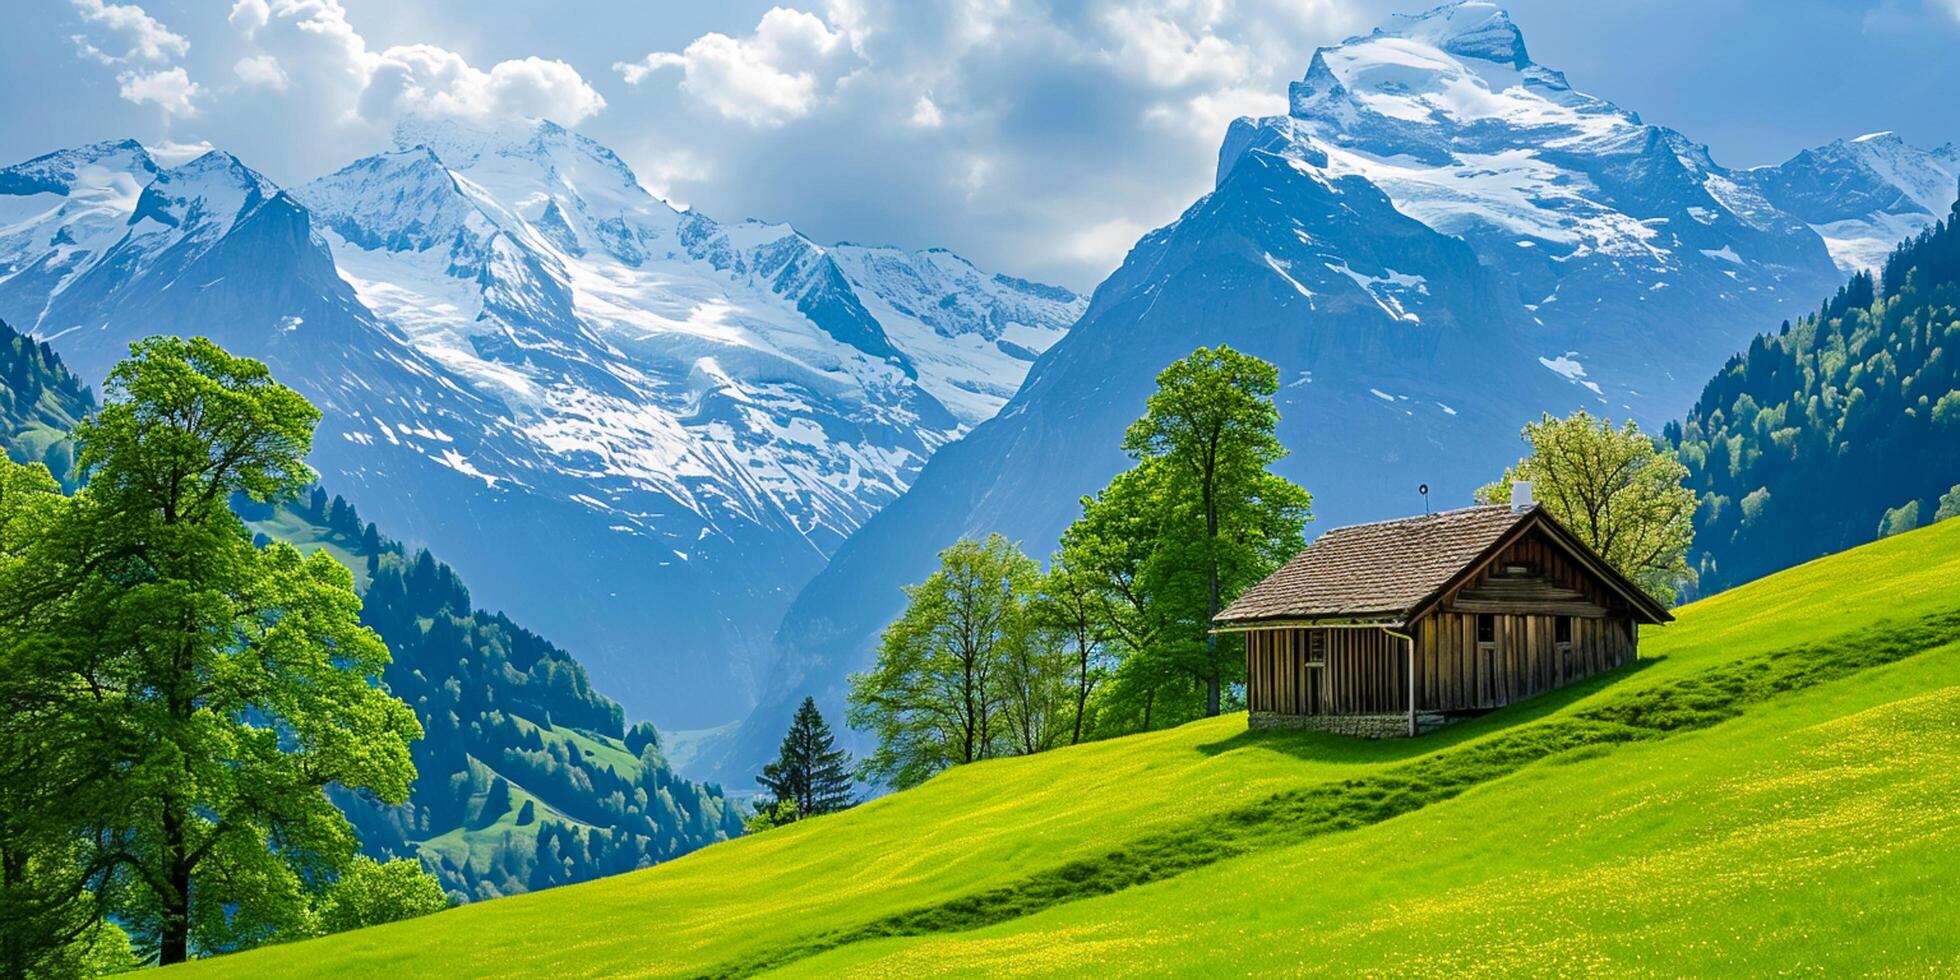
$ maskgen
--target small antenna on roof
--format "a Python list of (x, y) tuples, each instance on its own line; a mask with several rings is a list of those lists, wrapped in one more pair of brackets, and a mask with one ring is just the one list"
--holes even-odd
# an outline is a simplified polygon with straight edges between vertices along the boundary
[(1428, 516), (1430, 512), (1428, 498), (1429, 488), (1426, 483), (1419, 484), (1418, 492), (1423, 497), (1425, 516)]

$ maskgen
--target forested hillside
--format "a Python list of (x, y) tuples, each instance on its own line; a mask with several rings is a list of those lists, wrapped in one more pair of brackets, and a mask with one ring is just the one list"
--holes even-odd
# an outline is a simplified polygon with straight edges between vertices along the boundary
[(1691, 472), (1689, 484), (1700, 495), (1695, 558), (1703, 594), (1728, 588), (1800, 562), (1933, 521), (1960, 510), (1960, 204), (1947, 219), (1896, 249), (1877, 277), (1859, 272), (1815, 313), (1773, 335), (1759, 336), (1712, 380), (1685, 421), (1667, 426), (1665, 434)]
[(383, 677), (391, 692), (414, 708), (425, 735), (411, 747), (418, 774), (407, 806), (386, 808), (347, 793), (336, 796), (371, 854), (420, 856), (450, 891), (471, 900), (507, 895), (649, 866), (741, 832), (742, 819), (718, 789), (677, 778), (662, 753), (660, 737), (649, 722), (626, 728), (621, 707), (593, 689), (579, 661), (503, 615), (473, 608), (468, 589), (452, 569), (424, 550), (413, 553), (383, 537), (341, 498), (316, 490), (311, 499), (283, 508), (252, 508), (247, 501), (233, 502), (258, 532), (308, 548), (325, 547), (356, 571), (364, 595), (362, 621), (383, 636), (395, 658)]
[(20, 462), (45, 462), (57, 478), (66, 481), (72, 466), (72, 447), (67, 433), (92, 406), (93, 398), (87, 387), (65, 367), (47, 343), (36, 342), (0, 320), (0, 440), (8, 456)]
[[(468, 589), (453, 571), (424, 550), (411, 555), (340, 497), (316, 488), (308, 499), (273, 508), (235, 497), (233, 507), (258, 534), (307, 549), (325, 548), (353, 570), (365, 602), (361, 620), (384, 638), (395, 658), (382, 679), (392, 693), (413, 707), (426, 735), (410, 749), (418, 773), (407, 805), (389, 808), (346, 791), (334, 793), (371, 856), (418, 856), (452, 894), (467, 900), (511, 894), (645, 867), (741, 832), (741, 818), (718, 788), (680, 780), (667, 765), (656, 730), (646, 722), (627, 730), (620, 706), (593, 689), (580, 662), (503, 615), (473, 608)], [(64, 478), (73, 467), (69, 430), (94, 407), (91, 394), (50, 349), (0, 324), (0, 445), (17, 461), (43, 461)]]

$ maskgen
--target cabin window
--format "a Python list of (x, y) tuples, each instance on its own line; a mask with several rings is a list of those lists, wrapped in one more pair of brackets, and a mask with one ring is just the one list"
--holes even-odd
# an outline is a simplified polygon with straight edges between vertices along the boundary
[(1308, 634), (1309, 638), (1307, 659), (1310, 664), (1321, 664), (1325, 662), (1326, 656), (1326, 630), (1311, 630)]
[(1476, 635), (1478, 644), (1495, 644), (1495, 616), (1491, 614), (1478, 614), (1476, 618)]
[(1560, 644), (1565, 644), (1569, 645), (1572, 641), (1573, 627), (1573, 617), (1562, 615), (1555, 618), (1555, 643)]

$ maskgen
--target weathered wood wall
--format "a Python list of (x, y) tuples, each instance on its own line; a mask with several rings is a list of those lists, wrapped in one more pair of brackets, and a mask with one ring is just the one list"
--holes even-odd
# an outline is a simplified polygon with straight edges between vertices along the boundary
[(1573, 617), (1570, 644), (1555, 644), (1556, 616), (1493, 614), (1494, 643), (1477, 643), (1477, 613), (1437, 613), (1416, 624), (1418, 708), (1439, 711), (1495, 708), (1563, 686), (1632, 661), (1636, 650), (1631, 620), (1623, 615), (1600, 618)]
[[(1368, 628), (1264, 629), (1247, 633), (1248, 707), (1250, 711), (1297, 715), (1393, 713), (1407, 711), (1407, 653), (1404, 641), (1378, 629)], [(1322, 636), (1324, 659), (1318, 667), (1309, 659), (1315, 632)]]

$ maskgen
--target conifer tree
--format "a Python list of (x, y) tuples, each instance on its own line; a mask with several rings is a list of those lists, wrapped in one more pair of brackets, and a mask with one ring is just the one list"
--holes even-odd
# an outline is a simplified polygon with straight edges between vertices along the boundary
[(839, 811), (853, 805), (849, 754), (836, 747), (832, 731), (811, 697), (806, 697), (796, 713), (780, 748), (778, 760), (765, 766), (758, 780), (774, 797), (777, 804), (790, 803), (794, 805), (792, 820)]

